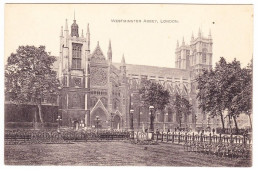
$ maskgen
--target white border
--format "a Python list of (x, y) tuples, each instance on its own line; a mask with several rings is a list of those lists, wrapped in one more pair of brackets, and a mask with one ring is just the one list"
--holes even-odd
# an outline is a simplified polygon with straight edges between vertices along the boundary
[[(2, 79), (0, 86), (1, 90), (0, 94), (1, 96), (0, 100), (1, 104), (0, 109), (1, 109), (0, 118), (2, 124), (0, 124), (0, 136), (1, 140), (0, 145), (3, 148), (0, 148), (0, 170), (11, 169), (20, 169), (33, 170), (38, 169), (42, 170), (49, 169), (58, 170), (56, 169), (68, 170), (72, 169), (74, 168), (65, 166), (55, 167), (52, 166), (47, 168), (40, 166), (36, 168), (34, 167), (8, 166), (4, 166), (4, 139), (3, 135), (4, 127), (4, 65), (3, 67), (4, 51), (4, 4), (7, 3), (77, 3), (139, 3), (173, 3), (206, 4), (254, 4), (254, 67), (254, 79), (253, 106), (254, 106), (253, 111), (254, 114), (253, 119), (254, 130), (253, 161), (253, 167), (248, 169), (258, 170), (260, 169), (259, 142), (259, 136), (257, 133), (260, 124), (257, 123), (260, 119), (259, 120), (260, 114), (259, 105), (257, 105), (259, 94), (259, 87), (260, 87), (258, 75), (260, 69), (259, 64), (260, 66), (259, 59), (260, 61), (259, 48), (260, 43), (259, 40), (259, 24), (260, 20), (259, 13), (260, 10), (259, 5), (259, 1), (255, 0), (199, 0), (162, 0), (147, 0), (149, 1), (141, 0), (124, 1), (116, 0), (112, 1), (98, 0), (79, 0), (77, 1), (69, 0), (15, 0), (0, 0), (0, 24), (1, 28), (0, 37), (0, 53), (2, 61), (0, 68)], [(114, 168), (108, 167), (77, 167), (77, 169), (96, 169), (100, 170), (107, 169), (120, 170), (145, 169), (154, 170), (163, 169), (160, 167), (112, 167)], [(206, 167), (186, 168), (174, 167), (164, 167), (162, 168), (167, 170), (178, 169), (185, 169), (208, 170), (209, 168)], [(236, 168), (210, 168), (210, 169), (222, 169), (227, 170), (234, 169)]]

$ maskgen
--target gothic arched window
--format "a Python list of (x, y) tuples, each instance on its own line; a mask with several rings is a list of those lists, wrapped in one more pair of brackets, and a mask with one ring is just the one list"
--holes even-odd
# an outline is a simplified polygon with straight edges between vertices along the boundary
[(92, 108), (93, 107), (94, 107), (98, 100), (96, 97), (91, 97), (91, 104), (90, 102)]
[(202, 63), (204, 63), (204, 65), (207, 61), (207, 49), (204, 48), (202, 51)]
[(81, 69), (81, 54), (82, 44), (74, 43), (72, 43), (72, 69)]

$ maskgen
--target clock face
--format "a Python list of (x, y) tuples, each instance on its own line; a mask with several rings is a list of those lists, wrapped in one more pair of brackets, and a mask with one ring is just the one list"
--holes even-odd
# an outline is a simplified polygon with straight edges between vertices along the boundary
[(105, 71), (108, 71), (104, 68), (92, 67), (91, 70), (91, 80), (90, 80), (92, 85), (103, 86), (107, 84), (107, 72)]

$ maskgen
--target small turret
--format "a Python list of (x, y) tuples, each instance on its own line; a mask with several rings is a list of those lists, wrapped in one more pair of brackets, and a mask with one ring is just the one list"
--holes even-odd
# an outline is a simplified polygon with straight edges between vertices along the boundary
[(125, 66), (125, 60), (124, 53), (121, 60), (121, 66)]
[(65, 30), (63, 31), (68, 31), (68, 23), (66, 18), (65, 23)]
[(84, 38), (83, 30), (82, 28), (82, 32), (81, 37)]
[(199, 27), (198, 36), (200, 39), (202, 35), (201, 36), (201, 31)]
[(71, 26), (71, 37), (75, 36), (78, 37), (79, 37), (78, 30), (79, 27), (78, 26), (75, 19), (75, 11), (74, 13), (74, 17), (73, 24)]
[(191, 41), (195, 40), (194, 39), (194, 35), (192, 31)]
[(111, 40), (109, 40), (109, 45), (107, 54), (109, 62), (110, 61), (112, 61), (112, 53)]
[(86, 37), (87, 45), (87, 50), (90, 51), (90, 33), (89, 28), (89, 24), (88, 22), (87, 27)]
[(211, 33), (211, 29), (209, 29), (209, 32), (208, 39), (212, 39)]

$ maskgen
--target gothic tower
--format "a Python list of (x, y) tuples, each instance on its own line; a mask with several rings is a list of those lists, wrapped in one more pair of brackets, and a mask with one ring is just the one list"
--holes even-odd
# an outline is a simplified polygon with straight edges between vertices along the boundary
[(189, 45), (186, 45), (184, 40), (184, 36), (182, 42), (181, 46), (179, 46), (179, 42), (177, 40), (177, 45), (175, 53), (175, 68), (182, 69), (189, 69), (190, 65), (189, 61), (190, 49)]
[(209, 33), (208, 37), (203, 37), (200, 28), (198, 32), (198, 36), (195, 40), (192, 34), (192, 36), (190, 44), (191, 53), (190, 60), (190, 65), (193, 72), (193, 73), (197, 74), (201, 73), (203, 69), (211, 69), (212, 65), (212, 47), (213, 43), (211, 35), (211, 34), (210, 30)]
[(73, 126), (77, 128), (87, 126), (89, 126), (89, 103), (90, 99), (89, 95), (90, 89), (90, 82), (89, 59), (90, 51), (89, 47), (90, 41), (89, 25), (87, 28), (86, 38), (84, 37), (82, 29), (82, 34), (80, 37), (78, 32), (79, 28), (76, 22), (75, 15), (74, 18), (73, 23), (71, 26), (71, 34), (69, 34), (68, 26), (68, 22), (66, 18), (65, 28), (63, 32), (63, 27), (61, 28), (60, 41), (59, 69), (59, 79), (62, 84), (59, 105), (59, 114), (62, 115), (62, 124), (68, 126)]

